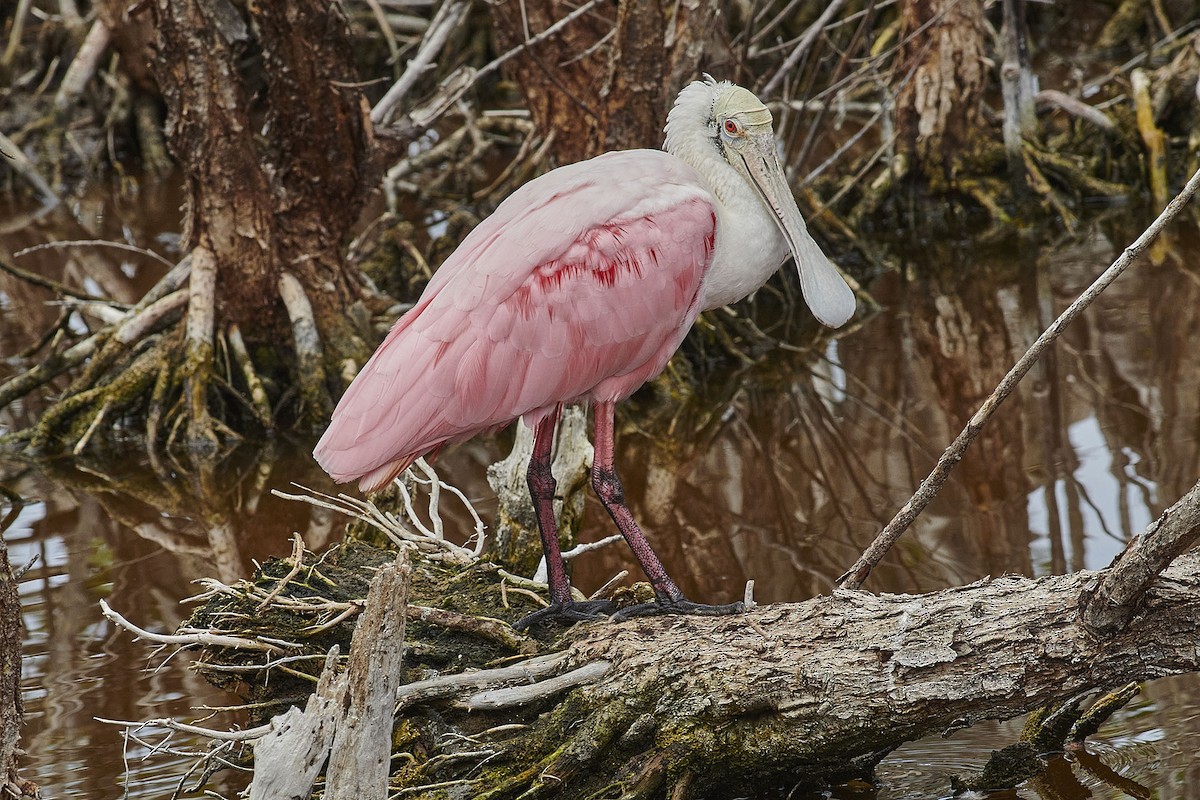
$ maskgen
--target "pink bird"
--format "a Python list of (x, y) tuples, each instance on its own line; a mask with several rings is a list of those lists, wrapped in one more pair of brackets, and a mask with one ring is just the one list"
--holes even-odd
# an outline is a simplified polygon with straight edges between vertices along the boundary
[(321, 466), (339, 483), (357, 479), (363, 492), (381, 489), (421, 456), (521, 419), (535, 431), (528, 478), (547, 562), (551, 606), (519, 622), (521, 626), (551, 618), (589, 619), (613, 609), (607, 601), (574, 602), (561, 555), (553, 509), (555, 486), (549, 463), (556, 422), (564, 403), (590, 403), (594, 409), (593, 486), (654, 588), (656, 602), (620, 610), (619, 617), (656, 613), (724, 614), (741, 611), (741, 603), (715, 606), (689, 602), (668, 575), (628, 509), (614, 463), (614, 406), (662, 371), (701, 311), (733, 303), (759, 288), (791, 255), (798, 266), (804, 300), (821, 323), (837, 327), (856, 311), (854, 294), (808, 233), (778, 160), (770, 112), (748, 89), (710, 79), (684, 87), (668, 116), (664, 150), (622, 150), (553, 170), (518, 189), (469, 235), (436, 273), (413, 309), (403, 315), (345, 393), (314, 453)]

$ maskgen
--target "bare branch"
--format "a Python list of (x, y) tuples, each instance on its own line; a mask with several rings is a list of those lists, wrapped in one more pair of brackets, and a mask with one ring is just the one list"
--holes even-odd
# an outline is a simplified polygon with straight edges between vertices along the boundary
[(117, 720), (99, 717), (95, 717), (96, 721), (107, 724), (111, 724), (135, 731), (146, 727), (156, 727), (204, 737), (209, 739), (225, 741), (246, 741), (260, 738), (271, 731), (271, 725), (265, 725), (243, 730), (222, 730), (182, 723), (169, 718), (160, 718), (141, 721)]
[[(129, 631), (139, 638), (162, 644), (172, 644), (186, 646), (197, 645), (269, 652), (274, 653), (283, 652), (283, 647), (266, 641), (206, 632), (194, 632), (183, 634), (159, 634), (148, 631), (136, 625), (111, 608), (102, 598), (99, 603), (103, 615), (112, 622)], [(290, 645), (298, 649), (299, 645)]]
[(1098, 577), (1081, 598), (1083, 624), (1099, 635), (1110, 636), (1124, 628), (1133, 616), (1142, 597), (1163, 570), (1200, 538), (1200, 481), (1143, 532), (1133, 539), (1108, 571)]
[(515, 706), (519, 706), (559, 694), (569, 689), (595, 682), (605, 675), (612, 666), (611, 661), (597, 661), (566, 673), (537, 683), (481, 692), (463, 701), (459, 706), (472, 711), (494, 711)]
[(552, 675), (566, 663), (570, 653), (563, 651), (529, 659), (512, 666), (443, 676), (400, 686), (396, 694), (397, 711), (423, 701), (452, 697), (461, 693), (466, 689), (491, 687), (517, 681), (529, 682), (546, 675)]
[(845, 0), (832, 0), (822, 13), (805, 31), (800, 40), (794, 48), (762, 90), (762, 94), (771, 95), (778, 89), (785, 76), (792, 74), (800, 60), (809, 50), (826, 25), (841, 9), (845, 4)]
[(946, 449), (931, 472), (912, 496), (849, 570), (838, 579), (839, 586), (850, 589), (859, 588), (882, 558), (936, 495), (963, 454), (998, 408), (1042, 354), (1074, 319), (1084, 310), (1135, 260), (1143, 253), (1164, 228), (1187, 204), (1200, 186), (1200, 170), (1196, 171), (1182, 190), (1150, 225), (1042, 334), (1010, 370), (957, 437)]
[(447, 0), (438, 11), (431, 22), (414, 57), (409, 61), (403, 74), (385, 94), (371, 111), (371, 122), (376, 125), (381, 125), (388, 119), (419, 78), (430, 66), (445, 44), (450, 35), (462, 20), (469, 6), (461, 0)]

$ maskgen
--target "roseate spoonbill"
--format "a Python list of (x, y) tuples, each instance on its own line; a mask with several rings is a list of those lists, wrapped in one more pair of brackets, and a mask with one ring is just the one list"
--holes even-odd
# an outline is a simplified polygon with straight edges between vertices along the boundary
[(804, 300), (820, 322), (836, 328), (856, 310), (854, 294), (808, 233), (778, 160), (770, 111), (748, 89), (709, 78), (684, 87), (668, 116), (664, 150), (622, 150), (553, 170), (518, 189), (466, 237), (435, 274), (414, 308), (402, 316), (345, 393), (314, 453), (319, 463), (338, 482), (357, 479), (363, 492), (381, 489), (420, 456), (521, 418), (535, 430), (528, 479), (547, 561), (551, 607), (521, 621), (522, 626), (546, 618), (586, 619), (613, 609), (606, 601), (573, 602), (557, 536), (550, 459), (556, 423), (563, 404), (581, 402), (594, 406), (594, 460), (591, 483), (653, 586), (658, 601), (619, 611), (619, 616), (665, 613), (724, 614), (741, 610), (741, 603), (713, 607), (688, 601), (668, 575), (628, 510), (614, 463), (614, 405), (662, 371), (701, 311), (735, 302), (759, 288), (791, 254), (798, 266)]

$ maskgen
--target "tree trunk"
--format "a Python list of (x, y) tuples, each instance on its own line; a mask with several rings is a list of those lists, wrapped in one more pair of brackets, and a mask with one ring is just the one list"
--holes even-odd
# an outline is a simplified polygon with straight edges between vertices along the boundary
[[(718, 798), (744, 795), (746, 785), (791, 787), (870, 776), (874, 766), (900, 743), (993, 719), (1004, 719), (1139, 680), (1200, 669), (1200, 556), (1182, 557), (1143, 599), (1134, 623), (1112, 639), (1101, 639), (1079, 625), (1079, 602), (1097, 572), (1038, 579), (1007, 577), (925, 595), (878, 595), (845, 591), (799, 604), (766, 607), (744, 616), (717, 618), (670, 618), (588, 627), (570, 648), (557, 677), (578, 676), (592, 684), (560, 698), (551, 710), (544, 703), (556, 693), (550, 682), (484, 692), (458, 701), (460, 711), (439, 713), (438, 724), (467, 722), (464, 713), (474, 716), (473, 728), (499, 723), (486, 713), (540, 713), (519, 746), (473, 739), (471, 749), (505, 753), (469, 780), (470, 797), (495, 799), (522, 796), (584, 798), (610, 786), (614, 796)], [(450, 770), (422, 776), (425, 783), (455, 777)]]
[[(680, 87), (696, 75), (706, 36), (716, 12), (714, 0), (695, 0), (677, 4), (620, 0), (613, 18), (607, 5), (600, 5), (556, 36), (529, 47), (509, 62), (510, 73), (521, 89), (538, 131), (556, 136), (551, 151), (556, 165), (575, 162), (610, 150), (661, 146), (666, 114)], [(557, 0), (508, 0), (491, 5), (497, 44), (502, 51), (517, 47), (569, 14), (577, 6)]]
[(896, 101), (898, 146), (933, 184), (941, 184), (953, 177), (961, 163), (977, 148), (991, 141), (991, 136), (982, 134), (983, 122), (981, 101), (986, 84), (986, 35), (982, 0), (905, 0), (900, 7), (902, 48), (898, 57), (896, 74), (901, 82)]
[[(316, 430), (325, 423), (342, 379), (369, 356), (367, 314), (353, 315), (352, 303), (377, 298), (357, 270), (349, 269), (344, 254), (349, 234), (374, 183), (370, 126), (365, 103), (358, 89), (348, 28), (339, 6), (315, 0), (292, 3), (235, 3), (230, 0), (160, 0), (138, 12), (151, 18), (155, 44), (151, 70), (166, 103), (168, 144), (185, 177), (184, 242), (190, 254), (124, 315), (0, 388), (0, 406), (83, 364), (81, 373), (23, 437), (33, 451), (71, 449), (80, 454), (97, 431), (141, 420), (152, 464), (169, 479), (160, 455), (163, 445), (185, 444), (202, 470), (211, 466), (210, 454), (240, 438), (236, 430), (272, 429), (278, 423)], [(140, 39), (132, 35), (118, 38), (131, 48)], [(142, 17), (125, 26), (140, 32)], [(125, 19), (108, 7), (109, 18)]]
[[(10, 565), (6, 544), (0, 537), (0, 794), (17, 798), (37, 795), (36, 787), (20, 779), (17, 774), (18, 750), (23, 713), (21, 694), (21, 656), (22, 642), (21, 607), (17, 582)], [(20, 509), (20, 505), (14, 505), (0, 524), (0, 532), (8, 530)]]
[[(357, 295), (356, 279), (344, 262), (344, 243), (372, 183), (368, 161), (370, 133), (364, 102), (358, 90), (346, 24), (338, 7), (320, 2), (269, 4), (159, 0), (154, 7), (158, 44), (155, 71), (169, 109), (168, 140), (186, 175), (185, 239), (214, 258), (218, 321), (237, 324), (251, 342), (276, 343), (290, 339), (289, 311), (281, 300), (280, 285), (286, 273), (297, 278), (308, 296), (316, 322), (328, 347), (325, 365), (338, 375), (339, 356), (361, 353), (361, 342), (350, 346), (344, 311)], [(301, 420), (316, 426), (330, 411), (328, 390), (318, 376), (299, 375), (303, 405)], [(239, 71), (239, 62), (249, 57), (263, 60), (263, 83), (257, 86)], [(202, 351), (191, 355), (187, 369), (204, 370)]]

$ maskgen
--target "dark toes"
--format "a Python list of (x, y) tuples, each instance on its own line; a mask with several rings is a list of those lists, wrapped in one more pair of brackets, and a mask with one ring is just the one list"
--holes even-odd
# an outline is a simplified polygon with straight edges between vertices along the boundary
[(613, 622), (638, 617), (673, 614), (678, 615), (715, 616), (737, 614), (745, 611), (745, 603), (739, 602), (722, 605), (711, 605), (692, 602), (683, 598), (673, 600), (661, 599), (652, 602), (639, 604), (620, 609), (610, 616)]
[(615, 609), (615, 604), (608, 600), (590, 600), (586, 601), (574, 601), (566, 603), (556, 603), (522, 618), (513, 627), (517, 630), (523, 630), (533, 625), (545, 622), (558, 622), (567, 623), (602, 620)]

